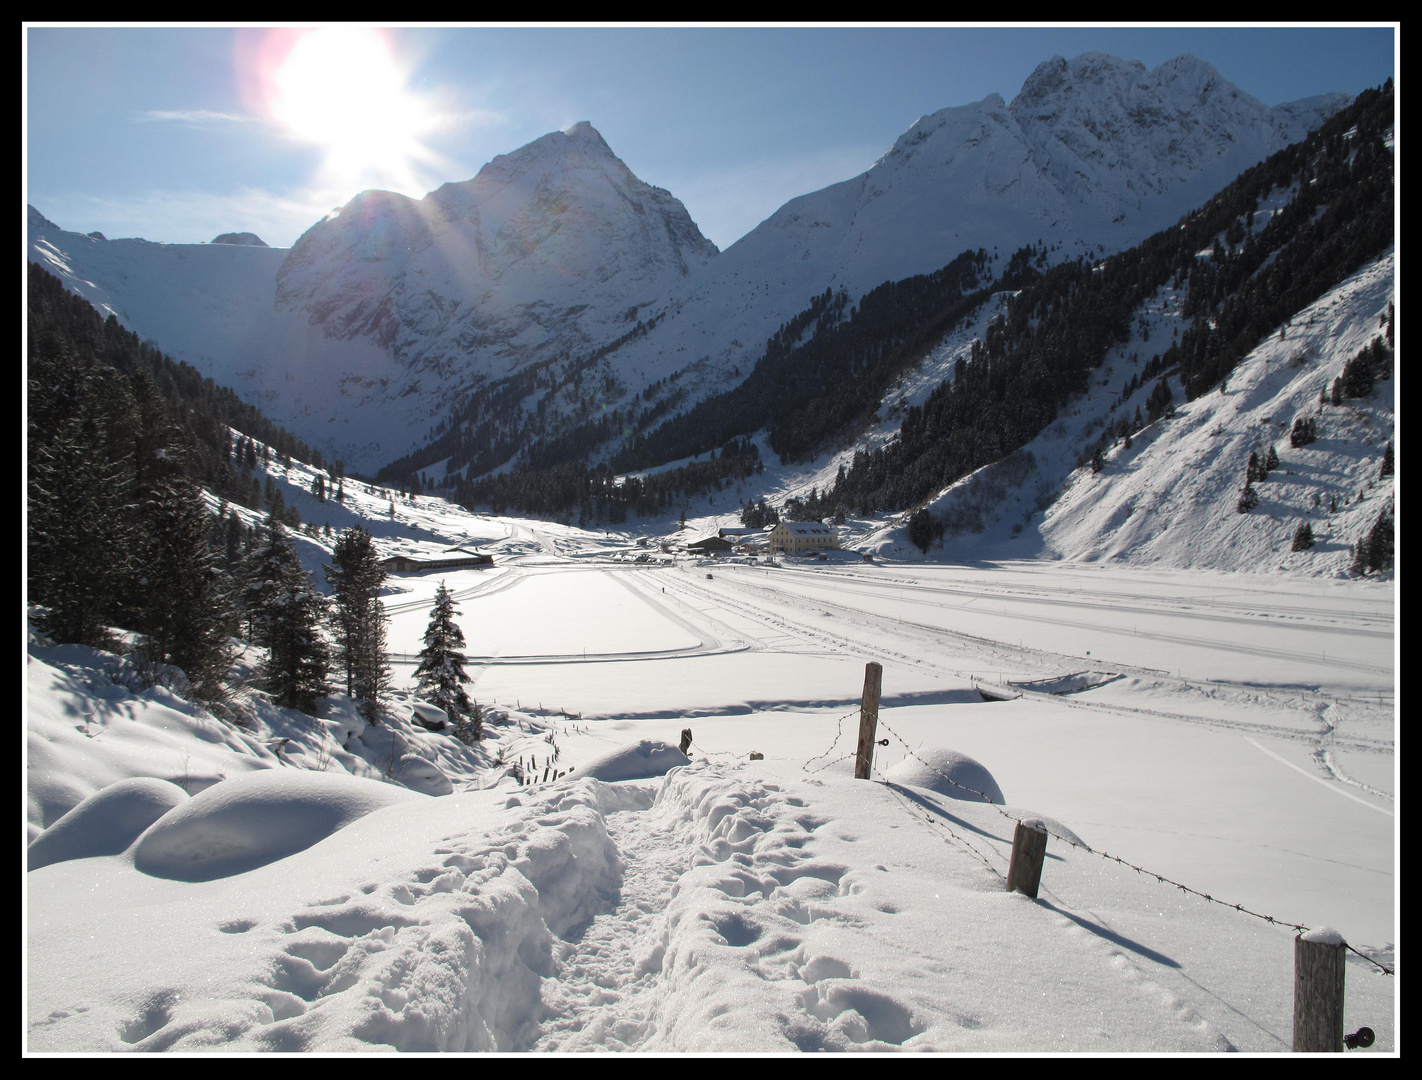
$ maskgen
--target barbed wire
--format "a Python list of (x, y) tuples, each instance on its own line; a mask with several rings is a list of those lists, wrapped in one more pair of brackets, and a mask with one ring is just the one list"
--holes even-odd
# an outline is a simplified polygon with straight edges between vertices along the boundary
[[(941, 828), (979, 859), (997, 877), (1005, 881), (1004, 875), (991, 863), (987, 857), (964, 838), (960, 836), (944, 822), (936, 819), (931, 815), (925, 813), (924, 818), (931, 825)], [(906, 811), (917, 818), (917, 812), (905, 802), (902, 786), (883, 778), (882, 783), (897, 794)]]
[[(1207, 901), (1262, 920), (1272, 925), (1291, 928), (1298, 933), (1310, 932), (1311, 928), (1302, 924), (1285, 921), (1215, 897), (1202, 891), (1194, 889), (1157, 872), (1142, 867), (1111, 853), (1093, 848), (1083, 842), (1062, 835), (1043, 822), (1042, 827), (1050, 835), (1076, 848), (1134, 870), (1140, 875), (1155, 878), (1158, 883), (1167, 884)], [(1004, 817), (1015, 822), (1022, 820), (996, 803), (985, 793), (961, 783), (949, 776), (917, 754), (906, 740), (880, 718), (878, 724), (903, 745), (908, 755), (958, 789), (974, 794)], [(1348, 944), (1347, 948), (1372, 964), (1385, 974), (1394, 975), (1394, 971)]]
[(836, 734), (830, 746), (821, 754), (807, 760), (802, 766), (802, 771), (813, 773), (821, 771), (838, 762), (857, 756), (857, 752), (828, 762), (813, 771), (809, 769), (810, 763), (826, 756), (837, 746), (842, 736), (843, 721), (854, 714), (859, 710), (854, 710), (838, 717)]

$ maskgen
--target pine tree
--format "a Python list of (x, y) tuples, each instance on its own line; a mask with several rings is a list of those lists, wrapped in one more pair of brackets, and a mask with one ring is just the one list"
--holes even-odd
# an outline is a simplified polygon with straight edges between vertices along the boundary
[(360, 526), (341, 532), (333, 550), (332, 563), (324, 566), (327, 583), (332, 589), (332, 625), (338, 651), (338, 662), (345, 672), (347, 694), (359, 702), (360, 714), (370, 723), (379, 723), (384, 713), (384, 701), (390, 685), (390, 670), (385, 662), (386, 614), (379, 593), (387, 575), (369, 533)]
[(266, 647), (269, 655), (261, 668), (262, 683), (276, 704), (314, 714), (319, 699), (331, 693), (328, 677), (330, 666), (329, 647), (321, 632), (326, 607), (325, 598), (317, 592), (311, 576), (302, 568), (294, 547), (281, 522), (270, 518), (268, 544), (254, 553), (252, 576), (246, 584), (245, 603), (257, 643)]
[[(1280, 461), (1275, 446), (1271, 444), (1270, 446), (1263, 466), (1265, 474), (1275, 470), (1279, 467)], [(1261, 475), (1261, 480), (1265, 477)]]
[(1385, 506), (1367, 535), (1359, 540), (1355, 550), (1354, 571), (1361, 574), (1389, 569), (1393, 565), (1395, 549), (1394, 520), (1391, 506)]
[(132, 474), (132, 440), (125, 429), (125, 418), (133, 414), (133, 400), (126, 381), (118, 373), (66, 353), (34, 356), (29, 366), (28, 467), (28, 552), (27, 577), (29, 600), (44, 606), (38, 625), (59, 642), (104, 646), (110, 644), (107, 627), (113, 624), (132, 571), (130, 556), (134, 540), (134, 526), (129, 497)]
[(1247, 480), (1237, 503), (1237, 509), (1239, 513), (1247, 513), (1258, 505), (1259, 499), (1258, 493), (1254, 488), (1251, 481)]
[(1311, 549), (1315, 543), (1315, 539), (1309, 523), (1305, 522), (1298, 527), (1293, 536), (1291, 551), (1296, 552)]
[(1392, 442), (1390, 440), (1386, 446), (1378, 478), (1381, 479), (1394, 475), (1394, 454)]
[(280, 591), (272, 597), (269, 607), (267, 639), (268, 659), (262, 670), (265, 686), (276, 704), (314, 715), (320, 699), (331, 693), (328, 677), (330, 668), (329, 649), (320, 631), (325, 614), (325, 598), (315, 591), (310, 575), (303, 574), (304, 580)]
[(165, 478), (146, 495), (139, 509), (143, 535), (137, 547), (135, 572), (141, 592), (134, 606), (133, 628), (143, 635), (141, 652), (151, 663), (176, 665), (186, 673), (193, 695), (210, 702), (224, 697), (224, 685), (230, 663), (229, 636), (235, 628), (236, 615), (231, 584), (210, 541), (209, 516), (198, 488), (181, 472)]
[(425, 644), (416, 673), (420, 695), (446, 712), (454, 726), (456, 736), (464, 743), (471, 744), (483, 738), (480, 710), (469, 698), (462, 685), (470, 681), (464, 670), (464, 636), (455, 618), (459, 614), (446, 587), (442, 581), (436, 593), (435, 603), (424, 639)]
[(57, 641), (102, 646), (109, 643), (106, 627), (112, 622), (131, 570), (132, 526), (124, 497), (127, 477), (124, 462), (110, 460), (100, 447), (101, 434), (83, 417), (76, 417), (43, 443), (31, 441), (29, 458), (27, 574), (30, 600), (46, 607), (38, 624)]

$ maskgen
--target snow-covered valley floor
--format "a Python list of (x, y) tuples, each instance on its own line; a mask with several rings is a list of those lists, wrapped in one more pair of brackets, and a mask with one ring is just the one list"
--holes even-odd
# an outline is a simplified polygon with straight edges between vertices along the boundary
[[(107, 683), (88, 650), (30, 646), (31, 834), (54, 823), (64, 800), (36, 815), (35, 784), (70, 785), (72, 803), (124, 777), (152, 777), (160, 807), (100, 850), (91, 843), (27, 874), (27, 1048), (32, 1051), (590, 1051), (1287, 1052), (1291, 1043), (1294, 931), (1234, 909), (1340, 932), (1349, 943), (1346, 1030), (1374, 1029), (1374, 1052), (1396, 1052), (1397, 984), (1360, 953), (1394, 969), (1397, 934), (1395, 620), (1393, 583), (1027, 562), (957, 566), (856, 561), (635, 566), (611, 558), (626, 542), (555, 525), (487, 521), (496, 568), (450, 572), (487, 737), (440, 798), (348, 775), (328, 761), (208, 729), (173, 700)], [(398, 576), (388, 606), (397, 685), (409, 685), (438, 576)], [(1015, 818), (1032, 815), (1052, 828), (1039, 898), (1004, 891)], [(884, 667), (874, 777), (852, 778), (865, 662)], [(1002, 805), (984, 804), (946, 777), (983, 789), (985, 776), (1002, 790)], [(674, 750), (683, 729), (692, 729), (689, 764)], [(536, 782), (522, 787), (509, 773), (516, 761)], [(1066, 844), (1072, 836), (1122, 862)]]

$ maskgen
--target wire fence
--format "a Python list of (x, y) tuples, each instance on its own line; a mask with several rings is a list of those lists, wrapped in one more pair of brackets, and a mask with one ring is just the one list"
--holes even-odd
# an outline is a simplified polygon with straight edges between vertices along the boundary
[[(1148, 877), (1206, 901), (1256, 918), (1273, 925), (1292, 929), (1298, 934), (1309, 932), (1312, 928), (1300, 923), (1284, 920), (1216, 897), (1206, 892), (1192, 888), (1165, 875), (1135, 864), (1115, 854), (1092, 847), (1079, 840), (1063, 835), (1046, 823), (1042, 823), (1048, 834), (1075, 848), (1133, 870), (1140, 876)], [(921, 757), (905, 739), (884, 721), (881, 714), (877, 719), (877, 727), (882, 728), (901, 744), (908, 755), (956, 788), (974, 795), (1005, 818), (1015, 823), (1023, 820), (997, 804), (987, 793), (963, 784)], [(803, 764), (802, 770), (811, 773), (819, 772), (840, 761), (856, 758), (857, 753), (834, 759), (812, 770), (808, 764), (830, 754), (838, 744), (843, 735), (843, 720), (856, 714), (852, 712), (838, 718), (836, 736), (828, 750)], [(981, 852), (943, 823), (926, 814), (928, 822), (943, 828), (999, 877), (1003, 876)], [(1387, 975), (1395, 975), (1394, 971), (1351, 945), (1345, 945), (1349, 950)], [(881, 776), (883, 783), (893, 791), (899, 786)]]
[(802, 766), (802, 770), (812, 775), (822, 771), (839, 762), (857, 757), (857, 752), (827, 761), (813, 770), (808, 767), (810, 763), (826, 756), (833, 751), (838, 744), (843, 734), (843, 721), (848, 718), (857, 714), (859, 710), (855, 710), (837, 717), (837, 728), (835, 737), (830, 746), (825, 752), (805, 762)]

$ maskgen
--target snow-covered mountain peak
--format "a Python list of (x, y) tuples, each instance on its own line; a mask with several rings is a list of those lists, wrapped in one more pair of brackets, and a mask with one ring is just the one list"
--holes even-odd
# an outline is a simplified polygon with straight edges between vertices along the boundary
[(48, 219), (32, 205), (27, 205), (27, 230), (31, 231), (42, 230), (58, 231), (60, 227)]
[(1058, 55), (1040, 64), (1026, 80), (1013, 103), (1014, 110), (1034, 107), (1066, 94), (1078, 93), (1083, 87), (1111, 83), (1128, 83), (1148, 70), (1138, 61), (1129, 61), (1098, 52), (1088, 52), (1070, 61)]
[(509, 184), (526, 175), (541, 176), (549, 172), (573, 172), (585, 170), (604, 173), (616, 182), (625, 183), (637, 179), (611, 149), (598, 131), (588, 121), (580, 121), (566, 130), (551, 132), (507, 154), (499, 155), (483, 166), (472, 181), (444, 185), (440, 190), (458, 189), (473, 184)]
[[(553, 133), (487, 163), (472, 180), (446, 184), (418, 202), (387, 192), (363, 192), (332, 219), (317, 224), (298, 241), (280, 275), (279, 306), (303, 309), (332, 336), (372, 333), (396, 346), (397, 358), (423, 352), (432, 326), (417, 317), (418, 333), (405, 341), (397, 340), (399, 326), (412, 324), (403, 298), (409, 273), (421, 278), (415, 303), (437, 294), (442, 309), (468, 331), (472, 316), (482, 330), (505, 315), (508, 304), (587, 304), (586, 286), (625, 278), (628, 295), (616, 297), (624, 311), (628, 300), (652, 301), (670, 284), (717, 254), (675, 197), (638, 179), (586, 121)], [(363, 316), (379, 309), (378, 327)]]
[(572, 140), (582, 140), (602, 148), (605, 153), (611, 156), (612, 152), (600, 134), (588, 120), (578, 121), (560, 133)]

